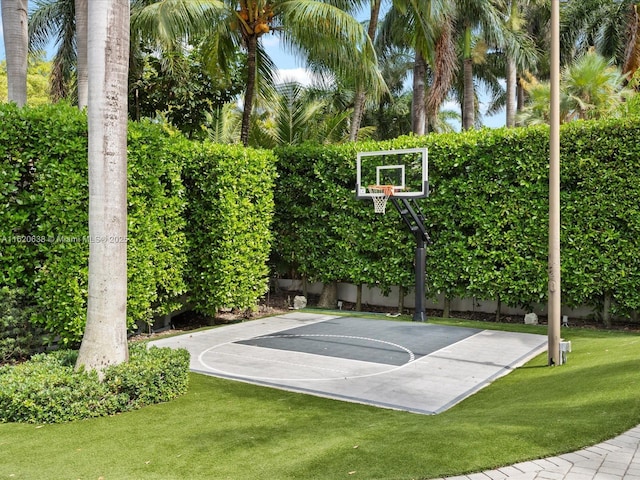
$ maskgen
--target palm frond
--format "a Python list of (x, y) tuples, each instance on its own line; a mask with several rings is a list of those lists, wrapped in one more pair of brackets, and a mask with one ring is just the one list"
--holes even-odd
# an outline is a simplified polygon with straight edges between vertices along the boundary
[(312, 59), (318, 64), (324, 65), (339, 77), (346, 78), (350, 77), (367, 86), (369, 93), (375, 96), (382, 94), (385, 90), (384, 82), (377, 67), (376, 53), (365, 29), (350, 13), (325, 3), (315, 0), (291, 0), (281, 4), (279, 9), (284, 27), (281, 33), (281, 39), (286, 48), (296, 52), (306, 59)]
[(226, 9), (224, 2), (217, 0), (160, 0), (155, 2), (143, 1), (137, 1), (132, 4), (131, 15), (131, 25), (132, 31), (144, 39), (166, 46), (172, 46), (177, 42), (181, 42), (195, 34), (200, 34), (213, 28), (216, 20)]

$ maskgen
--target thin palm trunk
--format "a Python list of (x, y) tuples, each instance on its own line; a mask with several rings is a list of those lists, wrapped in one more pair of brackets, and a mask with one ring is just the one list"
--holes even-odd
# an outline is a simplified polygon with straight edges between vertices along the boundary
[(506, 77), (506, 127), (515, 127), (515, 122), (517, 103), (517, 70), (515, 62), (512, 58), (508, 58), (507, 62)]
[(517, 112), (522, 112), (523, 109), (525, 105), (525, 98), (526, 94), (525, 90), (521, 84), (521, 78), (522, 77), (518, 76), (516, 84), (516, 98)]
[(465, 58), (463, 64), (464, 91), (463, 96), (463, 117), (462, 122), (463, 130), (468, 130), (474, 128), (475, 118), (475, 96), (473, 80), (473, 73), (472, 58)]
[[(512, 52), (507, 47), (506, 60), (506, 119), (505, 123), (507, 127), (515, 127), (516, 123), (517, 99), (517, 91), (518, 87), (517, 80), (517, 69), (516, 60)], [(512, 0), (510, 4), (510, 14), (507, 20), (507, 26), (510, 31), (514, 33), (519, 32), (521, 28), (521, 23), (520, 2), (517, 0)]]
[(413, 91), (411, 117), (411, 123), (412, 133), (419, 135), (424, 135), (426, 130), (426, 93), (425, 82), (427, 65), (423, 56), (420, 52), (416, 51), (415, 56), (413, 72)]
[(471, 54), (471, 27), (466, 27), (464, 34), (463, 81), (463, 101), (462, 124), (463, 130), (468, 130), (473, 128), (475, 121), (475, 92), (473, 80), (473, 60)]
[(89, 143), (89, 274), (87, 320), (76, 366), (100, 372), (107, 366), (128, 360), (126, 309), (127, 297), (127, 91), (129, 44), (129, 0), (92, 0), (88, 7), (88, 28), (91, 33), (88, 44), (89, 103), (88, 108)]
[(27, 79), (28, 57), (28, 0), (1, 0), (0, 4), (1, 8), (4, 43), (5, 47), (8, 87), (8, 100), (15, 103), (19, 106), (25, 105), (27, 100)]
[[(366, 100), (366, 86), (359, 82), (357, 83), (354, 105), (354, 109), (350, 131), (350, 141), (356, 141), (364, 113)], [(368, 35), (372, 43), (374, 42), (379, 16), (381, 4), (381, 0), (373, 0), (371, 3), (370, 19), (368, 29)]]
[(87, 42), (88, 36), (87, 26), (88, 0), (75, 0), (76, 37), (77, 61), (77, 79), (78, 105), (79, 109), (84, 109), (88, 104), (88, 86), (87, 63)]
[(247, 66), (248, 70), (247, 81), (245, 92), (242, 118), (241, 133), (240, 140), (243, 145), (247, 147), (249, 139), (250, 121), (254, 101), (257, 76), (257, 62), (256, 58), (257, 46), (257, 37), (254, 35), (247, 35), (245, 38), (247, 46)]

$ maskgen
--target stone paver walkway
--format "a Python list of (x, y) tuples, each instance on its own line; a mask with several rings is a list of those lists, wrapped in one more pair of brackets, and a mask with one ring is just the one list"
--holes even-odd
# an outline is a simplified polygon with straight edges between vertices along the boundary
[(601, 443), (575, 452), (538, 460), (524, 462), (498, 469), (468, 475), (448, 477), (439, 480), (536, 480), (540, 479), (549, 480), (640, 480), (640, 425), (612, 439)]

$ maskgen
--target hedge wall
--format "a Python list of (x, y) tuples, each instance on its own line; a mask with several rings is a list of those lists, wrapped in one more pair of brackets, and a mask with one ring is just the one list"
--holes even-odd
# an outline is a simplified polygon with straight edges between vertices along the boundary
[[(358, 284), (413, 287), (414, 239), (393, 209), (383, 216), (374, 214), (371, 203), (354, 200), (356, 151), (427, 146), (429, 150), (431, 197), (420, 201), (434, 243), (428, 248), (427, 279), (429, 293), (495, 299), (514, 306), (545, 301), (547, 291), (548, 165), (548, 127), (489, 130), (333, 146), (287, 147), (274, 152), (190, 142), (156, 124), (131, 124), (129, 135), (129, 320), (133, 323), (173, 309), (186, 292), (198, 310), (210, 314), (223, 307), (250, 309), (267, 289), (266, 261), (272, 246), (271, 262), (282, 275), (294, 272), (322, 282), (346, 281)], [(46, 106), (33, 109), (4, 105), (0, 107), (0, 285), (30, 300), (35, 322), (69, 342), (79, 340), (84, 326), (87, 279), (87, 202), (86, 117), (71, 106)], [(637, 254), (640, 235), (639, 194), (640, 123), (632, 119), (574, 123), (562, 128), (562, 281), (565, 305), (590, 305), (599, 310), (607, 296), (620, 316), (640, 310), (640, 263)]]
[[(195, 308), (212, 314), (216, 307), (250, 308), (266, 290), (268, 274), (265, 265), (269, 250), (269, 229), (272, 209), (273, 155), (232, 146), (224, 148), (186, 141), (183, 137), (152, 123), (132, 123), (129, 128), (128, 151), (129, 178), (128, 239), (129, 323), (151, 321), (153, 316), (173, 311), (186, 293), (192, 292)], [(87, 136), (86, 115), (66, 105), (19, 109), (11, 105), (1, 105), (0, 110), (0, 280), (0, 285), (19, 292), (35, 307), (33, 321), (69, 342), (80, 340), (83, 332), (86, 312), (88, 246), (88, 223)], [(232, 296), (220, 289), (234, 290)], [(222, 232), (228, 236), (218, 241)]]
[[(403, 229), (398, 229), (399, 220), (392, 215), (381, 216), (374, 214), (371, 205), (358, 202), (354, 199), (356, 146), (350, 145), (330, 147), (322, 146), (297, 148), (293, 147), (277, 150), (278, 162), (278, 178), (275, 191), (274, 242), (273, 260), (281, 273), (294, 271), (311, 279), (329, 283), (333, 281), (344, 281), (373, 285), (378, 284), (384, 289), (394, 285), (413, 286), (413, 274), (411, 268), (413, 260), (413, 237)], [(385, 148), (379, 144), (372, 149)], [(363, 150), (371, 147), (359, 145)]]
[(221, 307), (247, 309), (254, 307), (258, 299), (266, 293), (268, 288), (269, 269), (267, 263), (271, 247), (271, 225), (273, 213), (273, 193), (275, 174), (275, 158), (271, 151), (248, 149), (237, 146), (206, 144), (193, 144), (193, 154), (185, 167), (184, 177), (187, 188), (188, 208), (187, 212), (189, 248), (187, 275), (191, 299), (199, 311), (212, 315)]
[[(548, 240), (548, 126), (516, 129), (483, 130), (464, 133), (399, 138), (392, 141), (343, 146), (290, 148), (276, 151), (280, 159), (276, 192), (275, 243), (274, 260), (282, 275), (292, 271), (326, 283), (336, 280), (387, 287), (391, 285), (413, 286), (413, 252), (415, 241), (393, 208), (384, 216), (375, 215), (371, 204), (354, 200), (356, 151), (428, 147), (431, 196), (420, 201), (433, 242), (427, 253), (427, 282), (430, 296), (443, 292), (447, 297), (474, 296), (483, 299), (500, 299), (505, 305), (522, 306), (546, 301)], [(611, 296), (616, 313), (629, 314), (640, 309), (640, 262), (638, 255), (640, 224), (637, 199), (640, 195), (640, 176), (636, 175), (640, 161), (640, 122), (630, 119), (599, 122), (577, 122), (563, 126), (561, 136), (562, 174), (562, 270), (563, 302), (569, 306), (588, 305), (600, 309), (605, 295)]]

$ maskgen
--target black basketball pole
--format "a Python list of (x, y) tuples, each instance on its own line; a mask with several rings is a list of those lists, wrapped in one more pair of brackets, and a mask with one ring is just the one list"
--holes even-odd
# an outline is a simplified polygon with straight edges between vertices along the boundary
[(425, 287), (426, 265), (426, 242), (422, 239), (418, 239), (415, 251), (415, 309), (413, 317), (413, 321), (426, 322), (426, 316), (424, 303), (425, 299)]
[(416, 239), (415, 259), (414, 263), (415, 275), (415, 308), (413, 317), (413, 321), (417, 321), (422, 322), (426, 321), (425, 303), (426, 253), (426, 245), (430, 240), (424, 225), (424, 217), (414, 200), (413, 205), (405, 198), (391, 197), (390, 199), (413, 234)]

